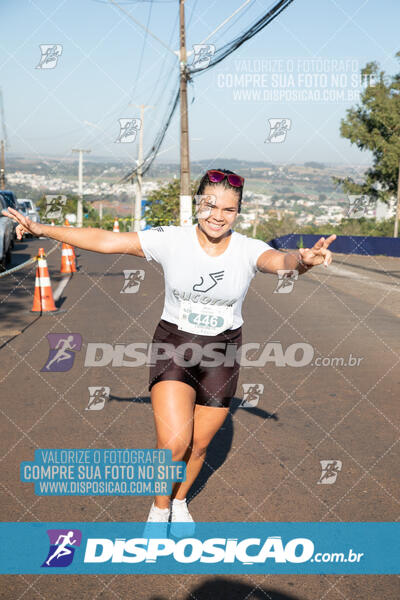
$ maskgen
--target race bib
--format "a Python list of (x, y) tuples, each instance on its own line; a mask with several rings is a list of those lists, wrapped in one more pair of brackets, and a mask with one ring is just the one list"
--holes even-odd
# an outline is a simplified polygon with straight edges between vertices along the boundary
[(178, 329), (191, 333), (202, 335), (216, 335), (230, 328), (233, 323), (233, 306), (210, 306), (185, 300), (181, 300), (180, 304), (180, 308)]

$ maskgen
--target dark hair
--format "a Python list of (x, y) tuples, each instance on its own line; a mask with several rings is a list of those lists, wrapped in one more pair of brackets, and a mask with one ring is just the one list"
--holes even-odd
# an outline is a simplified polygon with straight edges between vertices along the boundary
[[(231, 186), (226, 176), (222, 181), (217, 183), (215, 182), (210, 182), (207, 172), (205, 175), (201, 178), (198, 189), (196, 195), (204, 195), (204, 189), (208, 186), (223, 186), (224, 188), (233, 190), (238, 196), (238, 213), (242, 212), (241, 211), (241, 206), (243, 190), (243, 187), (237, 187)], [(230, 170), (222, 169), (215, 169), (227, 174), (236, 174)]]

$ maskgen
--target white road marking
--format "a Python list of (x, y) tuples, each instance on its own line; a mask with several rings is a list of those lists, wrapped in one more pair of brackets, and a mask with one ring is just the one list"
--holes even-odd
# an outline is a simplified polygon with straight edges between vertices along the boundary
[(71, 278), (71, 274), (67, 274), (69, 275), (64, 276), (59, 283), (53, 295), (54, 300), (55, 302), (60, 298), (63, 291)]

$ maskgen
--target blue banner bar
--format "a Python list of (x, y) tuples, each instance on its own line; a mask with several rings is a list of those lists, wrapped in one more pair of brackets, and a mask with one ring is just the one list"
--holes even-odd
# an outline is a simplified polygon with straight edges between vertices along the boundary
[[(338, 235), (334, 242), (331, 244), (329, 249), (334, 253), (352, 254), (371, 255), (381, 255), (395, 257), (400, 257), (400, 242), (399, 238), (367, 236)], [(299, 247), (310, 248), (322, 237), (329, 237), (330, 234), (289, 234), (276, 238), (268, 242), (274, 249), (296, 249)]]
[(308, 522), (235, 522), (150, 524), (142, 523), (103, 522), (89, 523), (36, 523), (1, 523), (0, 561), (2, 574), (172, 574), (268, 574), (398, 574), (400, 562), (400, 522), (330, 522), (326, 523)]

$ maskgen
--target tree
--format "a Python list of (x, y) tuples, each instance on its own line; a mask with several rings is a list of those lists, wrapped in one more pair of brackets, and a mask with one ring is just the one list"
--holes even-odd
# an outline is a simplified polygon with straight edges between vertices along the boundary
[[(400, 152), (400, 73), (393, 76), (387, 76), (384, 71), (379, 71), (379, 65), (375, 62), (369, 62), (360, 73), (370, 83), (360, 96), (360, 104), (353, 108), (347, 110), (347, 117), (341, 121), (340, 132), (342, 136), (348, 139), (362, 151), (369, 150), (373, 155), (373, 165), (366, 171), (364, 182), (357, 183), (350, 177), (342, 178), (334, 178), (335, 183), (342, 185), (343, 189), (350, 194), (359, 195), (366, 195), (375, 200), (379, 198), (386, 203), (396, 193), (399, 168)], [(395, 56), (400, 58), (400, 51)]]
[[(256, 239), (260, 239), (267, 242), (273, 239), (296, 231), (296, 221), (291, 215), (287, 215), (281, 219), (274, 217), (269, 218), (268, 221), (262, 221), (257, 225)], [(235, 230), (248, 236), (252, 237), (252, 229), (241, 229), (239, 225)]]
[[(61, 212), (61, 217), (57, 220), (61, 223), (64, 221), (66, 214), (72, 213), (76, 215), (77, 209), (78, 196), (71, 194), (66, 194), (66, 202), (64, 206), (60, 204)], [(98, 218), (98, 214), (91, 204), (84, 199), (83, 202), (83, 210), (84, 218), (91, 220)], [(40, 218), (46, 221), (46, 212), (47, 204), (46, 195), (42, 195), (36, 204), (39, 212)], [(83, 224), (85, 227), (85, 222)], [(61, 195), (58, 197), (61, 198)]]
[[(147, 209), (145, 213), (146, 223), (153, 227), (165, 225), (180, 225), (180, 179), (175, 179), (160, 188), (150, 193), (148, 197)], [(197, 192), (197, 185), (192, 182), (193, 212), (195, 208), (194, 194)]]

